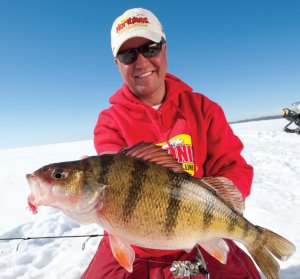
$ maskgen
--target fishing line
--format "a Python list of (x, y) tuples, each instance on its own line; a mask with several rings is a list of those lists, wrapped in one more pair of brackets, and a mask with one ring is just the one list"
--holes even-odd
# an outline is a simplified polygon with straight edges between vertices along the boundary
[[(18, 251), (20, 244), (24, 241), (34, 240), (49, 239), (55, 239), (74, 238), (87, 238), (82, 245), (82, 250), (84, 250), (87, 242), (92, 238), (97, 237), (106, 237), (109, 235), (105, 234), (92, 234), (90, 235), (74, 235), (54, 236), (46, 236), (26, 237), (18, 237), (4, 238), (0, 238), (0, 241), (7, 241), (20, 240), (20, 241), (17, 246), (16, 251)], [(166, 262), (151, 260), (139, 257), (136, 257), (136, 258), (150, 262), (162, 264), (173, 264), (170, 262)]]
[[(169, 265), (171, 266), (170, 271), (178, 278), (189, 277), (193, 277), (199, 274), (204, 274), (206, 279), (210, 279), (210, 275), (206, 270), (206, 265), (200, 249), (196, 246), (197, 253), (198, 255), (195, 262), (185, 261), (180, 261), (166, 262), (147, 259), (136, 256), (136, 258), (144, 261), (149, 262), (160, 264)], [(107, 234), (92, 234), (90, 235), (75, 235), (53, 236), (47, 236), (25, 237), (18, 237), (4, 238), (0, 238), (0, 241), (7, 241), (20, 240), (17, 246), (16, 251), (17, 252), (21, 243), (24, 241), (34, 240), (47, 239), (54, 239), (77, 238), (87, 238), (82, 245), (82, 250), (84, 250), (87, 243), (89, 239), (96, 237), (107, 237)]]
[(166, 262), (153, 260), (147, 259), (140, 257), (136, 256), (137, 259), (143, 260), (148, 262), (162, 264), (170, 265), (173, 263), (171, 262)]
[[(90, 235), (74, 235), (54, 236), (46, 236), (26, 237), (18, 237), (4, 238), (0, 238), (0, 241), (7, 241), (20, 240), (20, 241), (17, 246), (16, 251), (17, 252), (21, 243), (24, 241), (34, 240), (49, 239), (55, 239), (74, 238), (87, 238), (82, 245), (82, 250), (85, 250), (86, 244), (91, 238), (98, 237), (106, 237), (109, 235), (105, 234), (92, 234)], [(169, 262), (165, 262), (152, 260), (139, 257), (136, 257), (136, 258), (150, 262), (154, 263), (163, 264), (167, 264), (171, 265), (173, 263)]]
[(86, 244), (90, 238), (107, 236), (107, 234), (94, 234), (90, 235), (74, 235), (56, 236), (46, 236), (28, 237), (20, 237), (4, 238), (0, 238), (0, 241), (7, 241), (20, 240), (20, 241), (17, 246), (16, 251), (18, 251), (20, 244), (24, 241), (32, 240), (49, 239), (55, 239), (74, 238), (87, 238), (82, 245), (82, 250), (84, 250), (86, 245)]

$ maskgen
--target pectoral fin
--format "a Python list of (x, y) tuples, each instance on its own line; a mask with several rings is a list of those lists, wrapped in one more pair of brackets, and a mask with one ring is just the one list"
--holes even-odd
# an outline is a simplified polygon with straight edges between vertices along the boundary
[(128, 272), (132, 272), (133, 270), (133, 264), (135, 257), (135, 253), (131, 246), (129, 244), (125, 243), (118, 237), (114, 235), (110, 234), (109, 235), (110, 247), (115, 258), (116, 258), (120, 265), (124, 267)]
[(229, 252), (229, 248), (226, 242), (222, 239), (214, 239), (210, 240), (204, 241), (199, 241), (198, 244), (212, 256), (222, 263), (225, 264), (226, 264), (227, 260), (227, 256)]
[(121, 266), (123, 266), (128, 272), (132, 272), (133, 270), (133, 263), (135, 259), (135, 253), (129, 243), (127, 243), (120, 238), (107, 218), (100, 212), (98, 212), (98, 224), (105, 229), (108, 233), (110, 245), (112, 252), (114, 256)]

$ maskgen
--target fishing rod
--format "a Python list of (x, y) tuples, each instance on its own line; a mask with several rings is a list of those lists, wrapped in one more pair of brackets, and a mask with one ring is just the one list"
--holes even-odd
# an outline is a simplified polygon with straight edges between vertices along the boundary
[(197, 244), (195, 247), (197, 252), (197, 256), (195, 261), (194, 262), (188, 261), (174, 261), (171, 266), (170, 270), (174, 276), (175, 278), (194, 277), (200, 274), (204, 275), (206, 279), (210, 279), (210, 274), (206, 269), (206, 263), (202, 254)]
[[(206, 264), (202, 254), (197, 244), (195, 247), (197, 252), (197, 256), (194, 262), (190, 261), (181, 261), (165, 262), (161, 262), (153, 260), (150, 260), (138, 257), (137, 258), (150, 262), (165, 264), (171, 264), (170, 270), (175, 278), (194, 277), (200, 274), (204, 275), (206, 279), (210, 279), (210, 275), (206, 269)], [(32, 240), (47, 239), (53, 239), (76, 238), (87, 238), (82, 245), (82, 250), (84, 250), (87, 242), (90, 238), (99, 237), (107, 237), (107, 234), (89, 234), (87, 235), (74, 235), (52, 236), (47, 236), (25, 237), (18, 237), (4, 238), (0, 238), (0, 241), (7, 241), (20, 240), (17, 246), (16, 251), (18, 251), (20, 244), (24, 241)]]

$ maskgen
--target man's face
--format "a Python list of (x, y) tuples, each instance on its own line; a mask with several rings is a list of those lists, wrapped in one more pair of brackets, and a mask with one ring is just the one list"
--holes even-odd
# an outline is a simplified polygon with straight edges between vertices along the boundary
[[(162, 102), (165, 94), (165, 89), (164, 80), (166, 73), (167, 69), (166, 50), (166, 44), (163, 44), (161, 50), (159, 54), (155, 56), (150, 58), (145, 58), (140, 52), (137, 59), (137, 60), (130, 64), (124, 64), (120, 62), (116, 57), (115, 61), (123, 79), (135, 96), (145, 103), (152, 105), (156, 105)], [(122, 45), (119, 51), (123, 51), (132, 48), (136, 48), (153, 42), (149, 40), (144, 38), (137, 37), (128, 40)]]

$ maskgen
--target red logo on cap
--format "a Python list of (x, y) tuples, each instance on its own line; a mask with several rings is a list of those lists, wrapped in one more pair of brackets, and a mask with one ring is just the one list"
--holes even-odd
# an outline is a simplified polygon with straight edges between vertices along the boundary
[(138, 23), (139, 24), (145, 24), (149, 23), (148, 18), (146, 17), (131, 17), (133, 18), (128, 18), (124, 20), (119, 24), (117, 25), (116, 30), (117, 33), (121, 31), (125, 26), (136, 24)]

